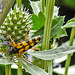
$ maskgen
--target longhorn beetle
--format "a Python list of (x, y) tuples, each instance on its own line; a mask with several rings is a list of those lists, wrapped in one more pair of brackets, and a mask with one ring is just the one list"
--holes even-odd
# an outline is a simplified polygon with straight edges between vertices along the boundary
[[(15, 43), (12, 39), (10, 35), (8, 35), (13, 44), (12, 45), (9, 40), (9, 43), (13, 48), (11, 49), (13, 50), (8, 50), (8, 51), (10, 55), (15, 54), (16, 54), (16, 58), (18, 55), (17, 54), (19, 53), (21, 57), (25, 59), (26, 60), (23, 56), (22, 53), (23, 53), (28, 50), (31, 49), (37, 51), (38, 51), (38, 49), (34, 47), (41, 39), (41, 37), (39, 36), (33, 38), (27, 39), (27, 37), (29, 33), (29, 30), (32, 28), (29, 28), (26, 34), (25, 39), (25, 40), (20, 43), (16, 44)], [(33, 47), (35, 48), (32, 48)]]
[[(29, 30), (32, 28), (29, 28), (25, 36), (25, 40), (20, 43), (16, 44), (15, 43), (12, 39), (10, 35), (8, 35), (13, 44), (10, 43), (10, 40), (8, 43), (13, 47), (12, 50), (8, 50), (8, 52), (6, 52), (0, 51), (1, 52), (5, 53), (9, 53), (10, 57), (17, 66), (18, 66), (24, 71), (13, 59), (11, 55), (14, 54), (16, 54), (16, 59), (18, 55), (18, 52), (22, 58), (29, 62), (31, 62), (26, 59), (25, 58), (22, 54), (23, 53), (28, 50), (31, 49), (36, 51), (40, 50), (34, 47), (41, 39), (41, 36), (37, 36), (33, 38), (27, 39), (27, 37), (29, 33)], [(33, 47), (35, 48), (32, 48)]]

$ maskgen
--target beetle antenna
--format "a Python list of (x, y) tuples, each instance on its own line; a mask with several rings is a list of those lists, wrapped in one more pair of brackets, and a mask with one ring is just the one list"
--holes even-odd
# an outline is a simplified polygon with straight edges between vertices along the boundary
[(11, 60), (23, 71), (25, 72), (26, 71), (22, 69), (22, 67), (17, 64), (12, 57), (13, 56), (10, 56)]

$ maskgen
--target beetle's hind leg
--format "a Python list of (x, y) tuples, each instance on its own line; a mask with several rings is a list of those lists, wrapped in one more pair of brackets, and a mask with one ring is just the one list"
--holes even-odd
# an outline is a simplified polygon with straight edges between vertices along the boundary
[(25, 40), (26, 40), (28, 35), (31, 28), (29, 28), (25, 36)]
[(33, 63), (25, 58), (24, 57), (21, 52), (20, 55), (24, 60), (25, 60), (33, 64)]
[(39, 51), (39, 49), (35, 47), (30, 49), (33, 49), (31, 50)]

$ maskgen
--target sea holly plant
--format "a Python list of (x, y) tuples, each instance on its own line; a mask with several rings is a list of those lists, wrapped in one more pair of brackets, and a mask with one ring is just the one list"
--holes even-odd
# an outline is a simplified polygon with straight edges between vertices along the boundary
[[(74, 47), (75, 43), (74, 37), (75, 35), (75, 18), (73, 18), (69, 20), (63, 27), (64, 28), (72, 28), (71, 31), (70, 37), (70, 41), (68, 41), (62, 44), (61, 47), (67, 47), (69, 44), (70, 48), (73, 44)], [(73, 54), (69, 53), (67, 56), (66, 63), (65, 62), (65, 67), (58, 69), (60, 70), (64, 70), (61, 72), (62, 71), (59, 72), (57, 67), (56, 69), (55, 67), (54, 72), (66, 75), (70, 75), (68, 74), (72, 75), (75, 74), (75, 72), (73, 71), (75, 67), (75, 65), (70, 65), (71, 57)]]
[[(10, 45), (8, 43), (10, 40), (8, 36), (9, 34), (16, 43), (17, 44), (19, 42), (23, 41), (25, 39), (25, 35), (27, 31), (29, 28), (30, 27), (32, 26), (32, 22), (30, 18), (31, 18), (31, 14), (29, 14), (28, 10), (25, 10), (27, 9), (23, 7), (23, 6), (22, 4), (19, 8), (18, 5), (19, 4), (15, 4), (12, 10), (12, 7), (10, 11), (11, 12), (9, 12), (4, 21), (1, 27), (0, 28), (0, 51), (5, 51), (3, 52), (7, 51), (6, 52), (9, 50), (11, 50)], [(10, 61), (10, 56), (6, 55), (8, 56), (1, 61), (0, 59), (0, 64), (5, 65), (10, 65), (13, 63), (8, 61)], [(6, 70), (6, 75), (8, 75), (8, 70), (7, 72), (8, 67)], [(5, 54), (4, 58), (6, 56)]]
[[(73, 44), (73, 42), (75, 34), (75, 18), (73, 18), (67, 22), (64, 26), (64, 28), (72, 28), (71, 31), (70, 39), (69, 46), (72, 46)], [(71, 59), (71, 53), (67, 55), (67, 59), (65, 65), (65, 70), (64, 74), (67, 75), (68, 73), (68, 71)]]
[[(75, 52), (75, 49), (74, 49), (75, 47), (69, 47), (69, 46), (68, 47), (60, 47), (55, 49), (51, 49), (46, 51), (46, 48), (45, 51), (39, 51), (39, 52), (28, 52), (30, 55), (33, 55), (33, 56), (44, 60), (53, 60), (53, 59), (56, 59), (65, 56), (67, 54)], [(50, 38), (56, 39), (56, 38), (59, 38), (64, 36), (67, 36), (65, 30), (62, 26), (64, 22), (64, 17), (59, 17), (58, 16), (53, 19), (52, 21), (52, 26), (51, 26), (51, 33), (49, 33), (52, 36), (49, 38), (50, 41)], [(38, 25), (39, 21), (38, 22), (39, 14), (43, 12), (38, 12), (38, 17), (37, 14), (36, 15), (32, 15), (32, 22), (33, 22), (33, 27), (32, 28), (34, 28), (34, 30), (36, 30), (36, 31), (33, 36), (40, 35), (42, 36), (43, 35), (43, 26), (42, 27), (40, 25)], [(24, 62), (22, 62), (24, 66), (25, 65)], [(43, 22), (44, 23), (44, 19), (42, 20)], [(45, 34), (46, 38), (48, 37)], [(35, 21), (37, 19), (37, 21)], [(46, 45), (44, 47), (46, 47)], [(44, 18), (43, 16), (41, 15)], [(48, 28), (47, 28), (48, 31)], [(49, 69), (50, 69), (50, 66)], [(36, 11), (36, 10), (34, 9)], [(33, 17), (35, 17), (33, 18)], [(36, 24), (36, 26), (35, 25)], [(72, 50), (74, 50), (72, 51)], [(51, 52), (49, 53), (49, 52)], [(50, 54), (50, 53), (52, 53)], [(44, 65), (46, 65), (44, 64)], [(37, 4), (38, 5), (38, 4)], [(35, 18), (35, 19), (34, 18)], [(50, 19), (51, 19), (51, 18)], [(41, 23), (41, 22), (40, 22)], [(45, 25), (45, 24), (44, 24)], [(45, 40), (45, 39), (44, 39)], [(46, 57), (47, 56), (47, 57)], [(52, 56), (53, 56), (53, 57)], [(50, 75), (51, 75), (51, 74)]]
[[(0, 33), (1, 37), (4, 37), (1, 40), (1, 48), (0, 50), (5, 50), (9, 47), (7, 47), (7, 42), (5, 41), (9, 41), (8, 36), (7, 38), (6, 34), (11, 35), (11, 36), (14, 40), (17, 43), (23, 40), (24, 40), (25, 34), (26, 30), (27, 32), (28, 27), (31, 27), (31, 30), (35, 30), (35, 32), (33, 32), (33, 36), (37, 36), (38, 35), (42, 36), (41, 40), (43, 41), (40, 44), (40, 48), (38, 44), (37, 47), (39, 47), (41, 51), (36, 52), (34, 51), (27, 52), (28, 54), (40, 59), (41, 59), (43, 60), (39, 62), (42, 64), (42, 68), (41, 69), (40, 67), (33, 65), (37, 63), (37, 62), (33, 64), (25, 60), (19, 56), (19, 58), (22, 63), (24, 69), (29, 73), (33, 75), (52, 75), (52, 60), (62, 57), (70, 53), (71, 53), (75, 52), (75, 48), (74, 46), (68, 47), (70, 46), (64, 47), (57, 47), (56, 43), (56, 39), (59, 39), (60, 37), (67, 36), (65, 29), (62, 25), (63, 25), (64, 21), (64, 16), (60, 16), (56, 15), (59, 13), (55, 14), (53, 14), (55, 0), (46, 0), (46, 7), (45, 5), (45, 1), (43, 0), (42, 1), (41, 0), (39, 4), (37, 0), (36, 2), (37, 8), (36, 5), (34, 9), (35, 2), (33, 3), (31, 3), (32, 1), (30, 2), (32, 7), (34, 13), (30, 15), (29, 14), (27, 11), (23, 11), (23, 7), (21, 5), (20, 7), (14, 6), (14, 9), (10, 11), (5, 20), (3, 24), (0, 29)], [(4, 41), (5, 45), (2, 44)], [(38, 7), (39, 11), (35, 9), (37, 9)], [(22, 75), (21, 73), (20, 75)], [(39, 5), (40, 4), (42, 5)], [(9, 48), (10, 50), (10, 47)]]
[[(10, 39), (9, 39), (8, 35), (10, 35), (15, 42), (17, 43), (21, 41), (25, 38), (25, 34), (27, 31), (30, 26), (31, 28), (31, 23), (32, 21), (30, 19), (31, 15), (29, 13), (27, 9), (27, 12), (25, 7), (24, 9), (22, 4), (19, 8), (17, 4), (16, 3), (13, 9), (11, 7), (11, 9), (7, 16), (5, 20), (0, 28), (0, 32), (1, 38), (0, 36), (1, 40), (0, 38), (1, 43), (3, 43), (3, 45), (1, 45), (1, 48), (5, 49), (3, 48), (6, 46), (5, 50), (7, 48), (7, 44)], [(16, 36), (15, 37), (15, 35), (16, 35)], [(17, 40), (18, 40), (18, 41), (17, 42)], [(8, 47), (9, 47), (9, 46), (8, 45)]]

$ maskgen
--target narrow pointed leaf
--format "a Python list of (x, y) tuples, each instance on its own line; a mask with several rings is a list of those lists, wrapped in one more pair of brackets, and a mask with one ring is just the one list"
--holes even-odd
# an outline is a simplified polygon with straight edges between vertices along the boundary
[(58, 17), (54, 19), (53, 19), (52, 23), (51, 32), (51, 39), (54, 35), (58, 34), (57, 33), (60, 29), (64, 22), (64, 16), (60, 16), (62, 17)]
[(24, 69), (32, 75), (48, 75), (48, 73), (47, 73), (42, 69), (38, 67), (27, 61), (22, 58), (20, 58), (23, 65)]
[(67, 34), (64, 28), (61, 28), (54, 37), (55, 39), (58, 38), (62, 37), (67, 36)]
[(70, 28), (75, 27), (75, 18), (73, 18), (67, 22), (63, 27), (66, 28)]
[(69, 46), (65, 47), (58, 47), (55, 49), (46, 50), (42, 51), (35, 52), (31, 52), (27, 53), (38, 58), (45, 60), (51, 60), (59, 58), (64, 56), (70, 53), (71, 53), (75, 52), (75, 46)]

